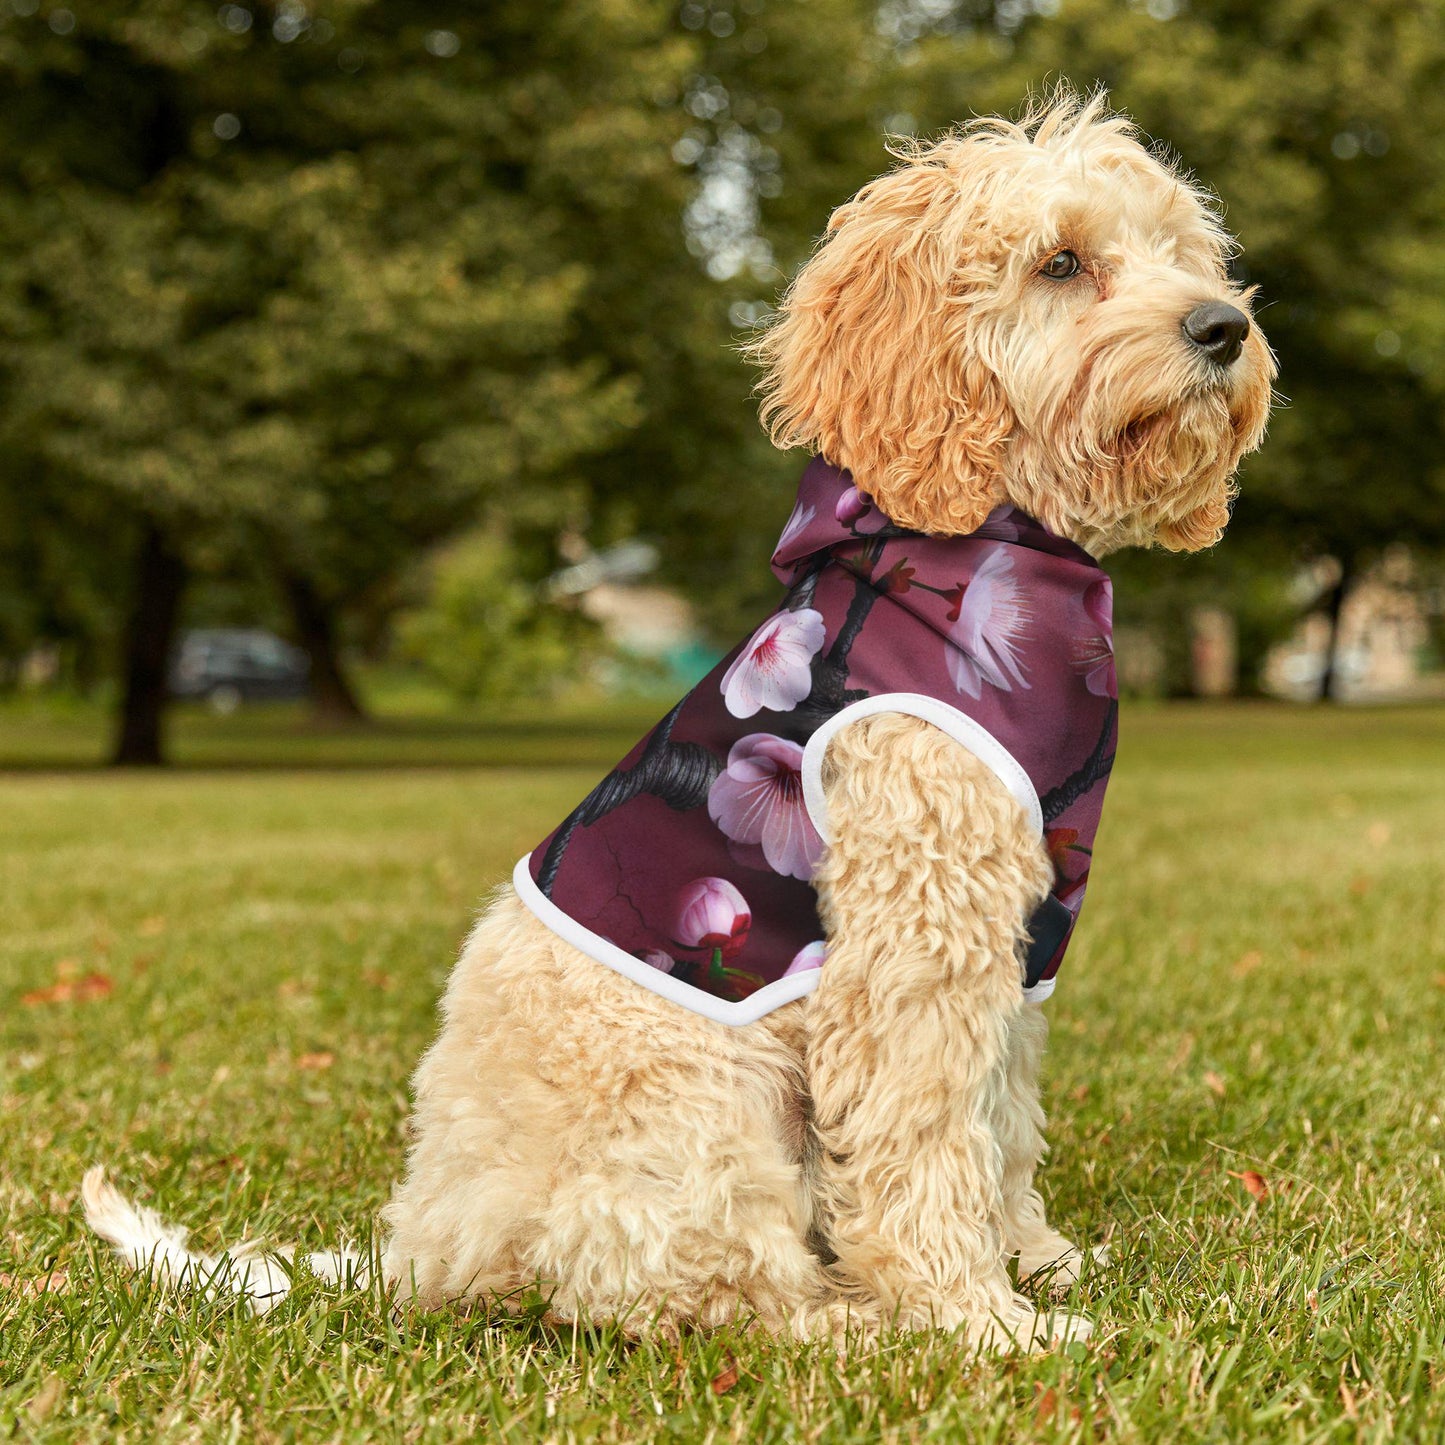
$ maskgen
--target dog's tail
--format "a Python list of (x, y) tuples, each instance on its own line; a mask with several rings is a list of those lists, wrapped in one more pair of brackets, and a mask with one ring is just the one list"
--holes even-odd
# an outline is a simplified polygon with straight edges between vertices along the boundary
[[(230, 1295), (244, 1298), (254, 1313), (264, 1314), (285, 1298), (291, 1286), (295, 1252), (292, 1246), (268, 1251), (254, 1241), (218, 1255), (197, 1254), (187, 1248), (188, 1230), (168, 1223), (154, 1210), (131, 1203), (107, 1179), (104, 1165), (96, 1165), (83, 1178), (81, 1194), (85, 1218), (91, 1229), (110, 1244), (127, 1264), (163, 1282), (182, 1288), (198, 1289), (208, 1298)], [(353, 1250), (344, 1248), (305, 1256), (310, 1271), (329, 1283), (364, 1285), (370, 1276), (370, 1259)]]

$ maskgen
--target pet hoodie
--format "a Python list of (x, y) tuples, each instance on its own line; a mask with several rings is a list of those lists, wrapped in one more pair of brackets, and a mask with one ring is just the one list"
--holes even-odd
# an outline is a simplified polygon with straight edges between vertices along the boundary
[(808, 465), (772, 565), (787, 591), (780, 608), (721, 660), (514, 871), (516, 892), (546, 925), (593, 958), (669, 999), (719, 1022), (742, 1025), (812, 991), (826, 965), (824, 935), (810, 881), (830, 836), (820, 772), (827, 743), (849, 721), (882, 711), (911, 714), (939, 727), (993, 769), (1040, 831), (1056, 866), (1055, 888), (1029, 922), (1030, 945), (1021, 965), (1026, 998), (1049, 995), (1084, 897), (1093, 842), (1115, 749), (1117, 710), (1109, 578), (1086, 552), (1010, 506), (1000, 507), (968, 537), (934, 536), (902, 529), (885, 518), (850, 477), (819, 458)]

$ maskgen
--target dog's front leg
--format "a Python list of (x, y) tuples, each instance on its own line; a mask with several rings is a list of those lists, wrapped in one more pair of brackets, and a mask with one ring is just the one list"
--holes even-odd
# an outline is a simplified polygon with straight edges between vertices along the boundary
[[(1049, 1225), (1042, 1197), (1035, 1186), (1036, 1169), (1046, 1151), (1044, 1135), (1045, 1116), (1040, 1102), (1039, 1073), (1048, 1033), (1048, 1023), (1040, 1005), (1026, 1002), (1010, 1029), (1008, 1053), (993, 1115), (1003, 1160), (1004, 1233), (1006, 1252), (1017, 1256), (1020, 1281), (1033, 1277), (1062, 1292), (1078, 1280), (1084, 1261), (1081, 1250)], [(1107, 1258), (1107, 1250), (1101, 1245), (1092, 1251), (1095, 1259)]]
[(909, 1328), (967, 1326), (970, 1340), (989, 1345), (1046, 1343), (1051, 1336), (1082, 1336), (1084, 1321), (1036, 1318), (1034, 1306), (1014, 1293), (1007, 1276), (1002, 1154), (996, 1115), (1008, 1057), (1010, 1030), (1022, 1008), (1018, 953), (1025, 921), (1051, 880), (1046, 854), (1019, 805), (987, 767), (944, 733), (911, 717), (885, 713), (850, 725), (833, 741), (823, 775), (833, 840), (816, 881), (829, 938), (827, 961), (810, 1007), (808, 1067), (817, 1143), (817, 1201), (840, 1283), (865, 1317), (875, 1311)]

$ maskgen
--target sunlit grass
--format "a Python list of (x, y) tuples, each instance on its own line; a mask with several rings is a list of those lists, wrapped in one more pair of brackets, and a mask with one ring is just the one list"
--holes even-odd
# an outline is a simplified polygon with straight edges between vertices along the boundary
[[(367, 1291), (333, 1292), (309, 1280), (264, 1321), (223, 1305), (166, 1300), (93, 1249), (73, 1213), (80, 1172), (104, 1158), (136, 1195), (191, 1225), (203, 1247), (250, 1232), (320, 1245), (367, 1230), (403, 1160), (406, 1076), (433, 1028), (435, 996), (478, 901), (635, 736), (647, 711), (603, 728), (578, 715), (537, 725), (397, 725), (353, 746), (349, 769), (305, 773), (261, 766), (336, 755), (280, 713), (199, 726), (190, 759), (250, 766), (154, 777), (37, 771), (0, 780), (0, 1435), (52, 1440), (517, 1440), (1433, 1440), (1445, 1438), (1445, 1257), (1441, 1047), (1445, 1005), (1445, 711), (1129, 710), (1085, 924), (1055, 999), (1047, 1091), (1054, 1148), (1045, 1186), (1062, 1227), (1114, 1250), (1079, 1293), (1100, 1331), (1087, 1351), (1007, 1364), (973, 1362), (954, 1340), (913, 1338), (840, 1366), (830, 1353), (718, 1336), (673, 1351), (455, 1314), (397, 1320)], [(35, 756), (0, 717), (0, 754)], [(731, 1353), (738, 1384), (713, 1391)]]

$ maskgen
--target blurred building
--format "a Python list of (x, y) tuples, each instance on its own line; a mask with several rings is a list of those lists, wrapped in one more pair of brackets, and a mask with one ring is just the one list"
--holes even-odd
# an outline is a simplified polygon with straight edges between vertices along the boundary
[[(1408, 548), (1394, 547), (1350, 589), (1342, 605), (1335, 644), (1335, 697), (1350, 701), (1382, 701), (1445, 696), (1445, 674), (1433, 667), (1430, 655), (1430, 617), (1433, 595), (1422, 586)], [(1305, 615), (1288, 641), (1270, 651), (1261, 677), (1265, 692), (1301, 701), (1319, 696), (1331, 639), (1330, 619), (1322, 607)], [(1317, 596), (1333, 585), (1334, 578), (1321, 566), (1301, 582)]]
[(553, 598), (574, 597), (583, 612), (600, 626), (615, 652), (604, 667), (603, 683), (619, 689), (690, 687), (707, 673), (720, 655), (703, 634), (691, 603), (679, 593), (646, 580), (656, 568), (659, 554), (651, 544), (633, 538), (602, 550), (581, 555), (577, 561), (553, 574), (545, 588)]

